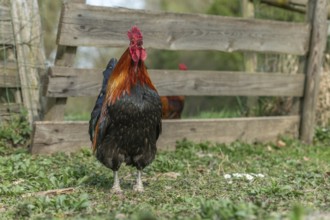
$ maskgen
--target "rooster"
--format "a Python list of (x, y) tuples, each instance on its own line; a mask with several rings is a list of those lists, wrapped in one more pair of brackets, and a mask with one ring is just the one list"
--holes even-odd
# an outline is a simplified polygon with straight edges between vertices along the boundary
[(144, 63), (147, 54), (143, 46), (143, 36), (138, 27), (134, 26), (127, 33), (130, 42), (129, 46), (118, 61), (108, 80), (105, 94), (99, 118), (96, 123), (92, 144), (93, 151), (100, 162), (107, 167), (113, 170), (114, 177), (113, 192), (122, 192), (118, 176), (118, 171), (122, 163), (133, 166), (137, 168), (137, 179), (135, 184), (133, 190), (140, 192), (144, 190), (141, 178), (142, 170), (154, 160), (157, 149), (156, 142), (161, 132), (162, 126), (161, 122), (162, 110), (162, 106), (160, 98), (157, 91), (150, 78)]
[[(185, 97), (183, 96), (161, 96), (162, 108), (162, 118), (165, 119), (179, 119), (181, 118), (181, 114), (183, 110), (184, 106), (184, 101)], [(185, 64), (179, 64), (179, 69), (182, 70), (187, 70), (187, 68)]]

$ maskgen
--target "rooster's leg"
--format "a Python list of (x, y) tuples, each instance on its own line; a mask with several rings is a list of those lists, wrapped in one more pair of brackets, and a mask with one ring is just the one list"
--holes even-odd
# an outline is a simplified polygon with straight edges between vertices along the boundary
[(121, 193), (122, 191), (120, 187), (120, 184), (118, 176), (118, 171), (113, 171), (114, 179), (114, 185), (113, 183), (112, 191), (116, 193)]
[(141, 175), (142, 171), (140, 170), (138, 170), (137, 173), (137, 178), (136, 183), (133, 188), (133, 190), (138, 192), (142, 192), (144, 191), (143, 184), (141, 179)]

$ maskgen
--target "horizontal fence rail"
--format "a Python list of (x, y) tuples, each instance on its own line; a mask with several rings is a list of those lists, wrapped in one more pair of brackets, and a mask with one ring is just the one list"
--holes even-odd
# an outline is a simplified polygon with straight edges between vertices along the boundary
[(3, 64), (5, 63), (0, 63), (0, 88), (4, 87), (9, 88), (15, 88), (20, 87), (20, 80), (17, 71), (17, 67), (16, 63), (9, 63)]
[(14, 116), (19, 114), (21, 112), (22, 106), (20, 104), (14, 103), (0, 103), (0, 122), (4, 122), (2, 121), (7, 120)]
[[(147, 70), (160, 95), (183, 95), (202, 96), (204, 95), (219, 96), (291, 96), (301, 97), (303, 94), (303, 86), (305, 78), (304, 74), (261, 73), (226, 72), (214, 71), (194, 71), (190, 70), (186, 71), (172, 70)], [(48, 97), (92, 96), (98, 95), (102, 80), (102, 69), (82, 69), (63, 67), (51, 67), (48, 87), (46, 92)]]
[(14, 40), (13, 27), (11, 21), (11, 14), (9, 5), (5, 6), (5, 3), (2, 2), (2, 3), (0, 6), (0, 45), (12, 45), (14, 44)]
[(307, 53), (309, 40), (310, 26), (308, 23), (295, 23), (261, 20), (224, 17), (220, 16), (200, 14), (185, 14), (162, 12), (156, 12), (141, 10), (133, 10), (121, 8), (116, 8), (92, 6), (81, 4), (64, 4), (57, 41), (59, 45), (72, 46), (120, 47), (127, 46), (128, 42), (126, 34), (129, 29), (132, 25), (138, 25), (142, 31), (144, 36), (144, 45), (149, 48), (175, 50), (204, 50), (235, 51), (247, 51), (266, 52), (285, 53), (303, 55)]
[[(251, 143), (256, 142), (275, 141), (280, 134), (287, 134), (297, 138), (300, 116), (281, 116), (279, 117), (267, 117), (247, 118), (225, 119), (210, 119), (198, 120), (194, 119), (178, 120), (163, 120), (163, 131), (157, 142), (158, 149), (163, 150), (174, 150), (176, 142), (185, 138), (189, 140), (198, 142), (211, 141), (222, 143), (229, 143), (237, 140)], [(76, 151), (83, 147), (90, 147), (91, 142), (87, 133), (88, 129), (88, 122), (49, 122), (43, 122), (41, 121), (34, 124), (34, 136), (32, 153), (43, 154), (48, 154), (58, 152), (64, 152), (68, 153)]]
[(4, 21), (0, 20), (0, 31), (1, 29), (0, 38), (0, 45), (14, 45), (14, 34), (11, 21)]

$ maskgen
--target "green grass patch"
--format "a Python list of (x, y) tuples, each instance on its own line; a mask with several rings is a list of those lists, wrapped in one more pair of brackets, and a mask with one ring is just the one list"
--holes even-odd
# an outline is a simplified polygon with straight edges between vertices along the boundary
[(31, 127), (27, 119), (27, 112), (25, 109), (21, 109), (20, 113), (16, 114), (12, 114), (12, 115), (9, 120), (6, 120), (0, 121), (0, 146), (14, 146), (12, 147), (26, 146), (30, 137), (31, 133)]
[[(177, 150), (173, 152), (159, 152), (154, 162), (144, 170), (143, 180), (145, 187), (145, 192), (141, 194), (134, 192), (132, 188), (135, 181), (135, 170), (129, 167), (122, 166), (119, 173), (124, 194), (120, 195), (115, 195), (110, 192), (113, 179), (111, 171), (100, 164), (94, 157), (89, 149), (84, 149), (79, 152), (68, 155), (60, 153), (50, 156), (41, 156), (31, 155), (23, 148), (16, 149), (0, 147), (0, 215), (2, 219), (284, 219), (300, 219), (304, 216), (330, 212), (330, 169), (329, 165), (330, 151), (328, 144), (330, 139), (327, 130), (321, 130), (317, 135), (314, 146), (308, 146), (294, 140), (284, 138), (285, 147), (278, 147), (274, 144), (248, 144), (237, 142), (228, 145), (211, 143), (202, 143), (198, 144), (187, 141), (182, 141), (177, 144)], [(237, 177), (226, 179), (223, 175), (236, 173), (245, 174), (263, 174), (265, 177), (256, 177), (252, 180)], [(45, 195), (43, 191), (70, 188), (68, 192)]]
[(219, 112), (213, 111), (203, 111), (201, 112), (197, 115), (192, 117), (182, 117), (185, 118), (194, 118), (201, 119), (218, 118), (227, 118), (242, 117), (240, 112), (239, 111), (227, 110), (223, 110)]
[(81, 113), (77, 114), (78, 113), (72, 114), (67, 114), (64, 116), (64, 120), (67, 121), (89, 121), (90, 119), (91, 113), (89, 112), (85, 112)]

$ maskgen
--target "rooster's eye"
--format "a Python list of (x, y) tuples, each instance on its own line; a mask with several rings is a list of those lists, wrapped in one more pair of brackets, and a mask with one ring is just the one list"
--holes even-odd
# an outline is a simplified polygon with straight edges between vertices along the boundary
[(143, 41), (138, 41), (137, 44), (137, 46), (141, 47), (143, 45)]

